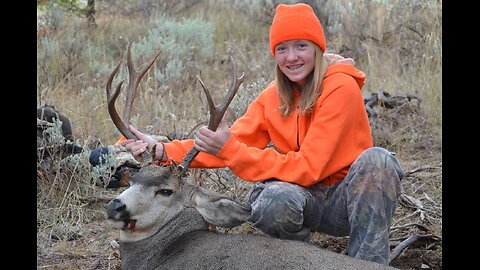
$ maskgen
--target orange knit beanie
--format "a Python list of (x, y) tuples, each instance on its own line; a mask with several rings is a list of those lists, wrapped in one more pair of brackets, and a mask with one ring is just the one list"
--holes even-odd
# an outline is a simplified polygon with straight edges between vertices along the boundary
[(323, 30), (319, 20), (315, 14), (311, 6), (303, 3), (295, 4), (294, 5), (280, 4), (276, 7), (276, 12), (274, 16), (272, 24), (270, 28), (270, 46), (271, 52), (275, 57), (275, 47), (277, 44), (287, 40), (298, 39), (308, 40), (316, 43), (325, 53), (326, 46), (326, 42)]

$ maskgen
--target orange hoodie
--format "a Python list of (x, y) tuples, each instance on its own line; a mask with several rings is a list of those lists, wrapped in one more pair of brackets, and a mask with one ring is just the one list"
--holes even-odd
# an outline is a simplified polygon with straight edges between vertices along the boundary
[[(277, 109), (280, 103), (274, 81), (261, 92), (249, 106), (245, 114), (230, 127), (231, 137), (216, 156), (201, 152), (191, 164), (191, 168), (216, 168), (228, 166), (238, 177), (248, 181), (258, 181), (275, 178), (307, 187), (321, 181), (327, 185), (332, 185), (345, 177), (353, 161), (365, 150), (373, 145), (371, 131), (361, 92), (360, 90), (365, 81), (365, 74), (348, 64), (335, 64), (329, 66), (323, 82), (323, 92), (317, 101), (313, 112), (309, 114), (301, 114), (296, 110), (289, 116), (283, 119)], [(193, 145), (193, 140), (174, 141), (164, 144), (169, 158), (179, 163), (183, 157)], [(271, 140), (276, 149), (265, 148)], [(298, 100), (299, 91), (294, 94)]]

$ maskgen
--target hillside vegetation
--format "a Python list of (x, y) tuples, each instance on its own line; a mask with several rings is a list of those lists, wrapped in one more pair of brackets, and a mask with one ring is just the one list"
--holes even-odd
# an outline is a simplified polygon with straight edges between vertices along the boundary
[[(113, 144), (121, 136), (112, 122), (107, 110), (105, 86), (109, 76), (119, 61), (123, 61), (113, 85), (127, 79), (126, 58), (127, 45), (131, 42), (134, 66), (138, 68), (160, 51), (160, 56), (140, 84), (131, 120), (133, 125), (152, 134), (163, 135), (188, 132), (208, 119), (208, 107), (200, 85), (195, 78), (199, 73), (217, 101), (223, 96), (231, 79), (230, 54), (235, 58), (238, 72), (245, 72), (245, 79), (231, 106), (232, 117), (239, 117), (249, 103), (274, 77), (274, 61), (269, 52), (268, 32), (275, 4), (299, 1), (213, 0), (168, 0), (162, 1), (96, 0), (95, 5), (95, 26), (86, 19), (55, 5), (45, 6), (37, 10), (37, 106), (52, 105), (71, 119), (76, 143), (84, 148), (83, 153), (67, 157), (39, 150), (37, 182), (37, 268), (70, 269), (86, 268), (111, 269), (119, 265), (118, 251), (109, 244), (118, 236), (103, 226), (103, 200), (94, 198), (109, 198), (122, 190), (107, 190), (95, 183), (99, 177), (108, 178), (112, 171), (107, 168), (92, 168), (88, 162), (89, 153), (95, 147)], [(412, 235), (423, 233), (423, 241), (418, 241), (391, 263), (402, 269), (418, 269), (424, 265), (433, 269), (441, 269), (442, 189), (441, 177), (442, 79), (442, 6), (439, 0), (378, 0), (336, 1), (320, 0), (311, 2), (324, 26), (328, 50), (354, 59), (358, 68), (367, 74), (367, 80), (362, 92), (365, 98), (384, 93), (394, 97), (416, 97), (393, 108), (376, 106), (377, 116), (370, 118), (375, 144), (396, 152), (407, 174), (402, 183), (405, 195), (397, 210), (392, 238), (399, 243)], [(193, 170), (193, 181), (241, 199), (249, 188), (249, 184), (237, 179), (226, 170)], [(338, 252), (344, 252), (347, 238), (332, 238), (318, 233), (311, 242)], [(116, 103), (117, 111), (123, 112), (126, 84)], [(237, 230), (255, 233), (254, 229), (246, 225)], [(48, 132), (55, 135), (59, 128), (54, 126)], [(63, 140), (58, 134), (52, 140)]]

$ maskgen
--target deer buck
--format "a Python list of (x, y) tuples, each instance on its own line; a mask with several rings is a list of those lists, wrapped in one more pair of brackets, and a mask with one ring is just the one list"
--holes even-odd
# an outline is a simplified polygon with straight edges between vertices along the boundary
[[(179, 165), (159, 166), (147, 162), (130, 180), (130, 186), (106, 205), (107, 222), (113, 227), (120, 230), (119, 244), (120, 244), (121, 269), (370, 269), (395, 269), (387, 266), (354, 258), (324, 250), (305, 242), (290, 240), (282, 240), (259, 234), (223, 234), (208, 230), (208, 223), (225, 228), (237, 226), (248, 220), (251, 213), (250, 207), (210, 190), (188, 183), (184, 178), (192, 161), (199, 152), (193, 147)], [(210, 110), (210, 121), (207, 127), (214, 131), (218, 126), (228, 106), (243, 80), (243, 74), (237, 78), (234, 60), (232, 56), (233, 77), (230, 88), (219, 107), (214, 104), (209, 91), (199, 76), (197, 76), (207, 97)], [(112, 120), (125, 137), (134, 138), (115, 110), (114, 102), (119, 93), (123, 81), (118, 85), (114, 94), (110, 96), (111, 82), (120, 65), (116, 66), (107, 83), (108, 107)], [(135, 72), (132, 64), (129, 44), (128, 51), (128, 64), (130, 79), (129, 95), (131, 99), (128, 104), (132, 104), (138, 82), (158, 56), (158, 53), (140, 73)], [(129, 121), (127, 112), (123, 121)]]

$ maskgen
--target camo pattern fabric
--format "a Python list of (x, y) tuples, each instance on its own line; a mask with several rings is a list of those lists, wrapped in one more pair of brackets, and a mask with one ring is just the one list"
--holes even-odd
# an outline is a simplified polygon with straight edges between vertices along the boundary
[(379, 147), (373, 147), (364, 151), (353, 163), (345, 179), (331, 186), (326, 186), (320, 182), (307, 188), (294, 184), (273, 179), (256, 183), (247, 195), (246, 200), (252, 207), (252, 215), (250, 220), (257, 227), (265, 233), (278, 238), (308, 241), (311, 231), (320, 231), (335, 236), (349, 236), (348, 248), (348, 255), (354, 257), (384, 264), (388, 264), (389, 248), (389, 230), (398, 197), (401, 191), (400, 181), (403, 177), (404, 173), (393, 153)]

